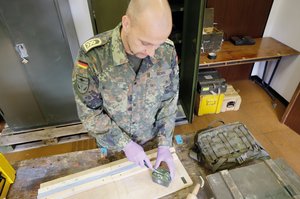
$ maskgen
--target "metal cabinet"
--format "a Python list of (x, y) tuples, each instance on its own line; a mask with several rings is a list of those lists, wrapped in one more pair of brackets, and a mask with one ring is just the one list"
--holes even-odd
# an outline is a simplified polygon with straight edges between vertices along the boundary
[(180, 95), (179, 99), (182, 106), (186, 114), (188, 121), (191, 123), (193, 119), (196, 89), (198, 78), (198, 68), (200, 60), (200, 51), (202, 35), (204, 12), (206, 4), (206, 0), (185, 0), (184, 5), (183, 35), (182, 46), (182, 54), (180, 76)]
[(125, 15), (130, 0), (108, 0), (110, 1), (104, 0), (90, 0), (90, 11), (92, 14), (93, 23), (94, 29), (94, 33), (97, 34), (101, 33), (114, 28), (120, 23), (123, 15)]
[(77, 113), (71, 83), (71, 77), (73, 65), (73, 59), (79, 47), (75, 29), (73, 23), (68, 0), (45, 0), (41, 1), (37, 0), (13, 0), (9, 1), (5, 0), (0, 0), (0, 98), (0, 112), (11, 129), (16, 130), (33, 129), (33, 128), (63, 124), (78, 121)]

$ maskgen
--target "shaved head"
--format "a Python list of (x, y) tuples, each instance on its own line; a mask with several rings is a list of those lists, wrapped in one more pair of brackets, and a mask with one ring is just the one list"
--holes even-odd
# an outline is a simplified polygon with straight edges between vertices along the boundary
[[(126, 13), (122, 18), (122, 25), (121, 36), (125, 49), (127, 53), (136, 55), (139, 57), (145, 57), (146, 55), (153, 56), (156, 49), (167, 39), (171, 32), (172, 28), (172, 17), (171, 10), (169, 4), (167, 0), (131, 0), (128, 6)], [(146, 46), (143, 50), (141, 45), (138, 44), (138, 40), (143, 44), (149, 44), (146, 50)], [(154, 46), (151, 50), (149, 46)]]
[(143, 22), (143, 18), (147, 18), (152, 21), (154, 21), (158, 24), (157, 22), (161, 23), (165, 23), (164, 25), (168, 25), (167, 23), (172, 23), (172, 19), (171, 10), (169, 4), (167, 0), (131, 0), (129, 4), (127, 9), (126, 14), (131, 20), (133, 24)]

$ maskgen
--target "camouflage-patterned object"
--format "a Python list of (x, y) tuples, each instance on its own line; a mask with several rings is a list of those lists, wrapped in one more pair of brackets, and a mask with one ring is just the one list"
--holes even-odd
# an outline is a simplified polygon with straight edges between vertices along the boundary
[(119, 24), (115, 29), (98, 35), (85, 42), (81, 47), (75, 63), (72, 80), (79, 117), (89, 133), (97, 139), (97, 144), (112, 150), (122, 150), (126, 144), (132, 140), (140, 144), (142, 144), (158, 135), (159, 146), (171, 146), (177, 108), (179, 79), (178, 74), (178, 67), (174, 45), (172, 41), (168, 40), (159, 47), (156, 51), (154, 57), (147, 57), (143, 59), (138, 74), (135, 73), (130, 62), (128, 60), (120, 36), (120, 31), (121, 25)]
[(201, 162), (206, 163), (203, 165), (210, 169), (214, 172), (218, 170), (229, 169), (253, 160), (258, 160), (269, 159), (270, 157), (266, 150), (259, 144), (248, 129), (243, 123), (239, 122), (233, 122), (235, 123), (224, 124), (220, 126), (216, 127), (209, 127), (205, 129), (199, 130), (195, 136), (195, 146), (191, 149), (189, 153), (190, 157)]

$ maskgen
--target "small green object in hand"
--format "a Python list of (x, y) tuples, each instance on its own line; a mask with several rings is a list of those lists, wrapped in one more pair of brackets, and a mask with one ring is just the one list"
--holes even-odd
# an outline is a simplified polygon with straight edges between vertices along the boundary
[(167, 169), (159, 167), (159, 168), (153, 171), (152, 174), (152, 178), (153, 182), (157, 183), (158, 184), (162, 185), (166, 187), (168, 187), (171, 181), (171, 178), (170, 173)]

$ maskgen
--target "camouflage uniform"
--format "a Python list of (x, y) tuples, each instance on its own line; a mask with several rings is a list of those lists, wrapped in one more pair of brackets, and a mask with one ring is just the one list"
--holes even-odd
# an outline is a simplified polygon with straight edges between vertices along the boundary
[(91, 135), (95, 137), (99, 145), (106, 147), (109, 149), (120, 151), (132, 140), (140, 144), (142, 144), (157, 136), (159, 146), (171, 146), (175, 119), (177, 108), (179, 78), (178, 75), (178, 67), (174, 45), (172, 41), (168, 40), (161, 45), (156, 51), (154, 57), (147, 57), (143, 59), (137, 75), (134, 71), (131, 64), (128, 60), (120, 35), (120, 31), (121, 25), (119, 24), (116, 28), (96, 36), (87, 41), (82, 45), (75, 63), (72, 80), (79, 117), (85, 127)]

